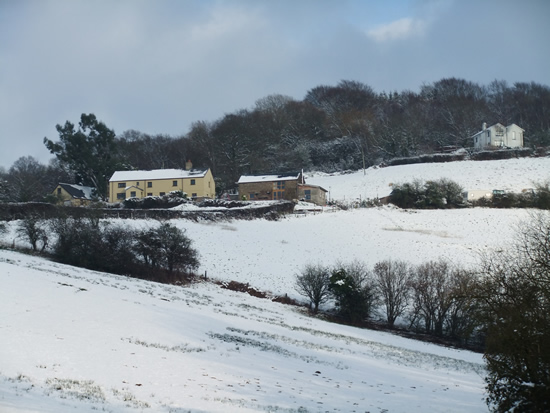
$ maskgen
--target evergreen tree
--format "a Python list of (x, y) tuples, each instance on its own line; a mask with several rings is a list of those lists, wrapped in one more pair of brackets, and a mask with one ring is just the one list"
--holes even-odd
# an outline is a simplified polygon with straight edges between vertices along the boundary
[(50, 152), (56, 156), (60, 163), (66, 166), (75, 176), (75, 183), (96, 188), (96, 195), (100, 197), (106, 197), (108, 192), (108, 181), (117, 168), (118, 160), (115, 132), (107, 127), (103, 122), (98, 121), (94, 114), (82, 114), (78, 130), (75, 130), (75, 126), (68, 121), (62, 126), (56, 125), (60, 140), (56, 143), (44, 137), (44, 143)]

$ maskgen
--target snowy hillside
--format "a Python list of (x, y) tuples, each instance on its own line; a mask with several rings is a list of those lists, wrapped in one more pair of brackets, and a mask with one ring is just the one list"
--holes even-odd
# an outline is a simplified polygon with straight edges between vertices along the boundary
[[(74, 268), (0, 249), (0, 412), (148, 411), (155, 412), (383, 412), (487, 412), (483, 399), (483, 362), (480, 355), (417, 342), (387, 334), (326, 323), (306, 316), (298, 309), (222, 289), (208, 282), (185, 288), (157, 284)], [(417, 263), (442, 257), (464, 265), (475, 265), (481, 253), (509, 248), (515, 226), (528, 217), (530, 211), (485, 209), (410, 211), (387, 207), (290, 216), (276, 222), (263, 220), (216, 222), (171, 221), (185, 230), (202, 257), (199, 272), (213, 279), (239, 281), (275, 294), (299, 298), (292, 285), (296, 273), (307, 263), (331, 264), (359, 259), (371, 266), (379, 260), (395, 258)], [(449, 177), (469, 189), (495, 188), (518, 191), (550, 178), (550, 158), (399, 166), (334, 176), (315, 174), (306, 181), (330, 189), (333, 199), (370, 198), (389, 194), (391, 183)], [(24, 247), (25, 243), (15, 235), (16, 222), (11, 222), (3, 241)], [(158, 224), (152, 220), (123, 221), (139, 228)], [(503, 181), (506, 172), (511, 178)]]
[(417, 178), (424, 181), (445, 178), (452, 179), (458, 183), (466, 190), (488, 190), (499, 189), (514, 192), (519, 192), (526, 188), (533, 188), (535, 182), (541, 183), (550, 180), (550, 157), (543, 158), (524, 158), (504, 160), (482, 161), (464, 161), (444, 163), (417, 164), (396, 166), (382, 168), (374, 167), (349, 174), (334, 174), (333, 176), (321, 173), (315, 173), (305, 174), (307, 183), (321, 186), (330, 191), (331, 199), (341, 200), (360, 199), (382, 197), (389, 195), (392, 189), (391, 184), (410, 182)]
[(74, 268), (7, 251), (0, 250), (0, 336), (0, 411), (4, 413), (21, 412), (47, 412), (51, 413), (104, 411), (109, 412), (326, 412), (484, 412), (483, 391), (483, 362), (480, 354), (449, 349), (388, 334), (327, 323), (307, 316), (296, 308), (221, 289), (206, 283), (186, 288), (163, 285)]

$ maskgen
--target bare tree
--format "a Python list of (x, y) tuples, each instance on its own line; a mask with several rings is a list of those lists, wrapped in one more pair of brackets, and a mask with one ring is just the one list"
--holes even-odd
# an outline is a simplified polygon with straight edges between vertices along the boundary
[(450, 282), (450, 265), (445, 261), (440, 259), (439, 261), (431, 261), (418, 265), (414, 270), (414, 274), (411, 281), (412, 295), (412, 301), (411, 326), (419, 321), (423, 321), (425, 332), (431, 334), (442, 336), (445, 319), (451, 305), (452, 301)]
[(37, 217), (33, 215), (29, 215), (20, 222), (18, 227), (17, 232), (20, 236), (31, 244), (33, 251), (38, 251), (38, 246), (40, 242), (42, 244), (40, 252), (44, 251), (48, 244), (48, 233), (44, 223)]
[(330, 279), (330, 270), (322, 265), (307, 264), (296, 277), (295, 284), (296, 291), (310, 300), (310, 306), (315, 314), (317, 313), (320, 305), (328, 300), (330, 295), (329, 287)]
[(450, 278), (451, 302), (446, 316), (445, 325), (445, 333), (452, 338), (468, 342), (473, 336), (479, 338), (480, 336), (479, 307), (479, 301), (476, 297), (476, 288), (478, 280), (474, 272), (460, 268), (452, 268)]
[(409, 264), (403, 261), (395, 260), (385, 260), (375, 264), (373, 272), (375, 285), (382, 304), (385, 308), (386, 312), (386, 318), (389, 328), (393, 327), (397, 318), (404, 314), (408, 304), (410, 293), (410, 275), (411, 273)]
[(6, 177), (8, 192), (7, 190), (8, 200), (15, 202), (26, 202), (42, 200), (48, 191), (50, 191), (54, 188), (48, 188), (46, 183), (47, 173), (47, 167), (39, 162), (33, 156), (27, 156), (18, 158), (10, 168)]

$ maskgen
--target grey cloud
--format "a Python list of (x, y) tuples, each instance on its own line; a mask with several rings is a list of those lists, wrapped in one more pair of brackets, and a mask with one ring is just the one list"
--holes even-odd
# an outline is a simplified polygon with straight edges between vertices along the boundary
[[(0, 165), (7, 168), (20, 156), (32, 155), (45, 162), (50, 157), (42, 143), (43, 136), (56, 140), (55, 123), (77, 122), (81, 113), (93, 113), (118, 133), (131, 128), (150, 133), (185, 134), (193, 121), (218, 119), (226, 113), (253, 106), (256, 100), (269, 94), (280, 93), (301, 99), (309, 89), (322, 84), (335, 84), (343, 79), (362, 81), (378, 91), (418, 89), (422, 84), (453, 76), (485, 84), (493, 80), (550, 82), (550, 59), (545, 43), (550, 36), (550, 30), (544, 20), (550, 13), (550, 3), (543, 1), (467, 1), (437, 0), (392, 2), (390, 8), (377, 1), (347, 0), (264, 1), (260, 0), (216, 1), (94, 1), (31, 0), (0, 3), (0, 39), (10, 39), (0, 43)], [(410, 22), (409, 31), (384, 41), (376, 41), (367, 34), (376, 27), (393, 24)], [(500, 30), (486, 30), (496, 22)]]

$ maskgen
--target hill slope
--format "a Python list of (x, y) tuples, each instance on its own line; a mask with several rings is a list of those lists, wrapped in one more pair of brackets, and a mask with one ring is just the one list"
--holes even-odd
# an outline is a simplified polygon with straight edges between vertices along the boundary
[(295, 308), (220, 289), (208, 283), (186, 288), (162, 285), (74, 268), (2, 250), (0, 254), (0, 309), (0, 412), (82, 412), (91, 411), (123, 412), (142, 411), (167, 412), (325, 412), (403, 411), (412, 412), (486, 412), (482, 397), (482, 360), (479, 354), (449, 349), (381, 333), (332, 324), (307, 317)]
[(519, 193), (522, 189), (534, 187), (534, 182), (550, 181), (550, 157), (542, 158), (523, 158), (503, 160), (481, 161), (465, 161), (442, 163), (417, 164), (396, 166), (382, 168), (374, 167), (348, 174), (337, 174), (329, 175), (321, 173), (313, 173), (305, 174), (307, 183), (321, 186), (330, 191), (331, 199), (340, 200), (347, 200), (383, 197), (389, 195), (391, 191), (391, 184), (411, 182), (416, 178), (425, 181), (446, 178), (456, 181), (466, 190), (488, 190), (499, 189)]
[[(477, 412), (487, 411), (483, 401), (483, 363), (480, 354), (453, 350), (377, 332), (330, 324), (306, 316), (298, 309), (222, 289), (206, 282), (187, 288), (168, 286), (70, 267), (0, 249), (0, 390), (0, 412), (136, 411), (175, 412), (251, 412), (255, 411), (310, 412), (338, 411)], [(477, 209), (434, 211), (408, 211), (384, 207), (288, 217), (278, 222), (261, 220), (208, 223), (176, 220), (172, 223), (186, 230), (201, 255), (201, 273), (207, 272), (209, 278), (244, 281), (259, 289), (298, 298), (292, 286), (295, 274), (308, 262), (332, 263), (360, 259), (371, 265), (381, 259), (396, 258), (416, 263), (441, 257), (474, 266), (480, 253), (508, 248), (513, 237), (515, 225), (528, 217), (530, 211)], [(335, 176), (317, 175), (307, 181), (331, 188), (332, 196), (343, 199), (382, 196), (389, 190), (388, 182), (451, 177), (468, 188), (479, 180), (477, 188), (498, 187), (492, 179), (502, 171), (514, 171), (503, 189), (518, 190), (549, 178), (550, 166), (548, 158), (526, 162), (519, 160), (448, 164), (408, 165)], [(143, 227), (157, 222), (138, 220), (121, 223)], [(4, 241), (14, 241), (16, 221)]]

